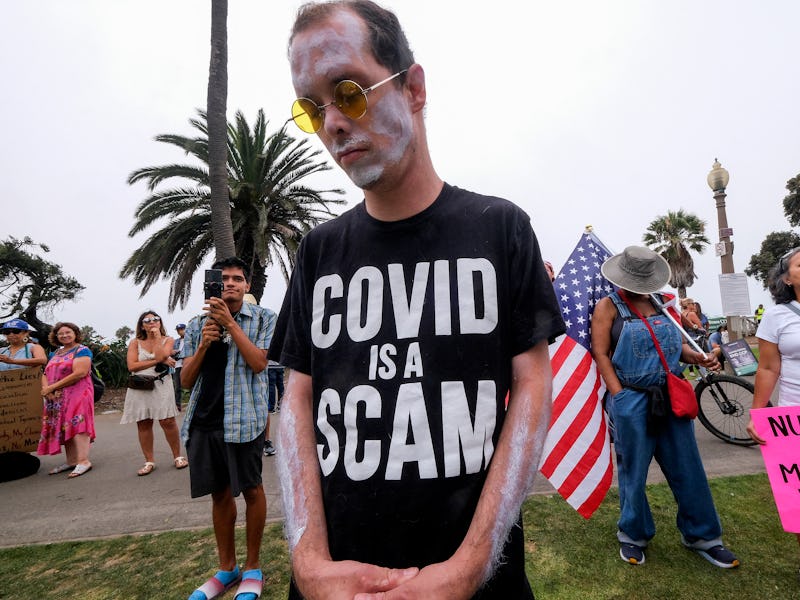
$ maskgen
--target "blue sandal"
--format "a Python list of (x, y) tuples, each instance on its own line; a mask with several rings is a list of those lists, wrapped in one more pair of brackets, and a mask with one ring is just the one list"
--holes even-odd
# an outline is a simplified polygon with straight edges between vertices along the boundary
[(239, 582), (241, 579), (240, 569), (237, 565), (232, 571), (224, 571), (220, 570), (192, 593), (188, 600), (212, 600), (220, 596)]
[(243, 572), (242, 581), (234, 596), (234, 600), (257, 600), (261, 595), (263, 588), (263, 575), (260, 569), (251, 569)]

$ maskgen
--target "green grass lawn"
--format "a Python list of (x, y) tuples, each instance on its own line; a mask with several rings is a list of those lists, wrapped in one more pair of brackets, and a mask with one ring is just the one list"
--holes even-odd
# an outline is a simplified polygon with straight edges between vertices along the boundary
[[(675, 503), (665, 483), (647, 487), (658, 533), (648, 549), (646, 564), (635, 568), (620, 561), (615, 535), (619, 501), (614, 489), (591, 520), (585, 521), (557, 496), (534, 496), (525, 501), (524, 512), (528, 574), (538, 600), (623, 600), (768, 599), (785, 600), (800, 597), (798, 545), (795, 536), (782, 531), (765, 474), (716, 479), (710, 482), (723, 525), (725, 543), (739, 555), (743, 566), (730, 570), (720, 570), (681, 546), (675, 524)], [(0, 598), (25, 600), (49, 598), (99, 600), (124, 599), (185, 599), (213, 570), (215, 551), (211, 529), (125, 537), (98, 541), (51, 544), (0, 550)], [(289, 579), (288, 555), (279, 524), (267, 527), (262, 554), (266, 584), (262, 598), (268, 600), (285, 598)], [(238, 548), (244, 548), (243, 531), (238, 532)], [(232, 592), (224, 597), (232, 600)]]

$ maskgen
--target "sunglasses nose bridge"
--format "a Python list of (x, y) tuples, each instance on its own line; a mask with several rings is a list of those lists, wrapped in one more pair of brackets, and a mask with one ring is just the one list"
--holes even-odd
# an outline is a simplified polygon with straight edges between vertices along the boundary
[(347, 105), (336, 100), (325, 105), (325, 109), (322, 113), (322, 121), (319, 130), (326, 129), (331, 132), (349, 129), (349, 121), (355, 118), (348, 114), (348, 110)]

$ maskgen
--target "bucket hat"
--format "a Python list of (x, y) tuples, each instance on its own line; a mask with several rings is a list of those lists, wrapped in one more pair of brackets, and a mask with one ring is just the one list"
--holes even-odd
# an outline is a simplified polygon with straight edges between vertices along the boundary
[(28, 323), (21, 319), (12, 319), (0, 325), (0, 332), (4, 332), (11, 329), (17, 329), (27, 331), (36, 331), (35, 328), (31, 327)]
[(671, 277), (671, 270), (665, 259), (655, 252), (645, 247), (629, 246), (621, 253), (611, 257), (604, 262), (601, 268), (602, 275), (616, 286), (628, 291), (641, 294), (649, 294), (662, 289)]

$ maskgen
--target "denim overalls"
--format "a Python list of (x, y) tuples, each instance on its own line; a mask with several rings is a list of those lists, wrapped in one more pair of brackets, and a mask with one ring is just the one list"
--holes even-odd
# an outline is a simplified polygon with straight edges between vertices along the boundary
[[(661, 468), (678, 504), (677, 526), (686, 545), (706, 550), (721, 543), (721, 527), (695, 440), (693, 422), (688, 419), (679, 419), (670, 413), (656, 433), (647, 434), (648, 397), (646, 393), (623, 387), (622, 391), (608, 399), (607, 408), (615, 429), (614, 445), (617, 461), (620, 503), (620, 516), (617, 536), (619, 541), (644, 547), (655, 534), (655, 527), (645, 491), (648, 468), (654, 456)], [(643, 322), (632, 314), (616, 292), (611, 297), (624, 323), (611, 361), (622, 386), (644, 387), (665, 384), (665, 373), (651, 336)], [(678, 330), (661, 314), (647, 318), (660, 344), (668, 365), (677, 374), (680, 370), (681, 337)]]

